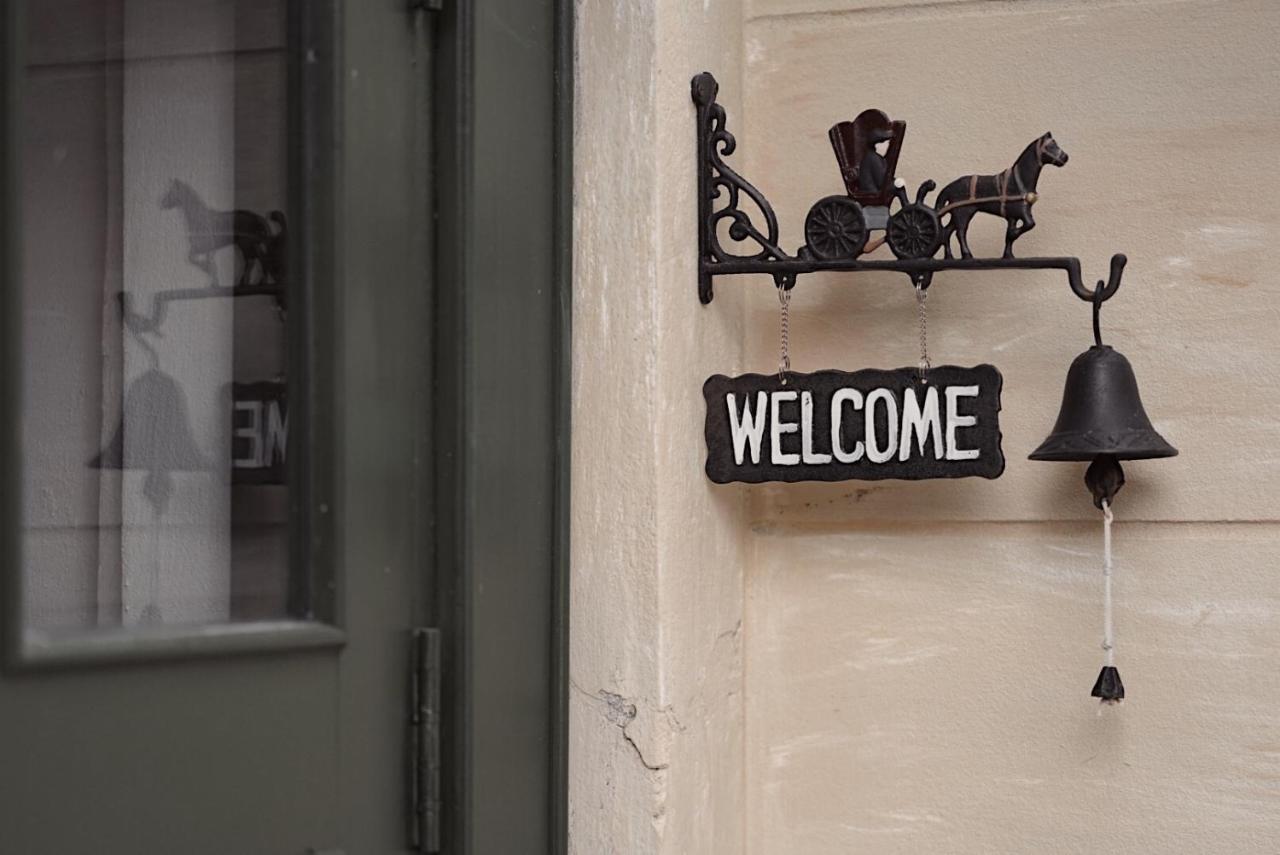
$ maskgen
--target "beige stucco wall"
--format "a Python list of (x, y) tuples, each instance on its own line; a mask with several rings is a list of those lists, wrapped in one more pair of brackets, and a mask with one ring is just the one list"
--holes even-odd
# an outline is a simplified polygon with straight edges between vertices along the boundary
[(689, 428), (701, 405), (701, 383), (710, 365), (740, 367), (745, 346), (741, 293), (727, 295), (715, 313), (699, 311), (696, 288), (694, 149), (687, 68), (725, 68), (731, 105), (741, 107), (741, 11), (736, 2), (715, 2), (594, 0), (578, 4), (575, 165), (571, 630), (571, 741), (570, 820), (573, 852), (588, 855), (744, 851), (745, 771), (742, 626), (747, 540), (744, 494), (712, 491), (700, 478), (703, 450), (699, 431)]
[[(1080, 483), (1083, 466), (1026, 461), (1054, 421), (1066, 366), (1090, 342), (1089, 313), (1055, 272), (938, 275), (929, 302), (933, 361), (996, 364), (1005, 374), (1002, 421), (1008, 471), (997, 481), (792, 486), (752, 491), (753, 559), (747, 568), (748, 836), (753, 854), (1071, 852), (1272, 853), (1280, 850), (1280, 580), (1275, 571), (1280, 470), (1276, 356), (1280, 355), (1280, 275), (1269, 261), (1280, 236), (1280, 61), (1280, 5), (1267, 2), (1085, 2), (967, 3), (839, 11), (860, 4), (754, 0), (745, 27), (747, 172), (767, 188), (794, 246), (809, 203), (840, 188), (824, 129), (870, 104), (909, 121), (898, 173), (909, 182), (1000, 170), (1036, 135), (1051, 129), (1072, 160), (1042, 175), (1036, 228), (1016, 245), (1020, 255), (1077, 254), (1089, 275), (1103, 276), (1112, 251), (1131, 257), (1123, 288), (1103, 311), (1104, 337), (1133, 360), (1154, 423), (1183, 453), (1176, 460), (1130, 463), (1116, 527), (1118, 656), (1130, 699), (1101, 713), (1087, 693), (1100, 661), (1100, 525)], [(793, 299), (794, 361), (799, 369), (911, 365), (916, 345), (912, 294), (900, 279), (835, 276), (804, 281)], [(776, 312), (769, 289), (756, 287), (748, 303), (752, 365), (771, 365)], [(975, 251), (998, 254), (1004, 230), (994, 218), (974, 220)]]
[[(1273, 853), (1280, 850), (1280, 524), (1280, 401), (1276, 394), (1280, 276), (1268, 261), (1280, 236), (1280, 4), (1267, 2), (1034, 0), (1019, 3), (787, 0), (627, 3), (579, 3), (576, 208), (571, 836), (575, 853), (1072, 853)], [(771, 369), (776, 363), (777, 301), (766, 279), (719, 280), (715, 304), (702, 309), (694, 298), (693, 117), (687, 78), (704, 67), (716, 71), (740, 147), (734, 161), (775, 203), (787, 247), (797, 247), (807, 205), (841, 186), (824, 132), (833, 122), (875, 105), (910, 124), (898, 171), (909, 183), (1003, 169), (1031, 138), (1051, 129), (1072, 160), (1042, 176), (1037, 228), (1017, 244), (1019, 254), (1079, 254), (1087, 277), (1104, 276), (1111, 252), (1130, 255), (1124, 286), (1104, 310), (1104, 336), (1135, 363), (1148, 411), (1181, 458), (1129, 464), (1116, 527), (1118, 656), (1130, 699), (1103, 712), (1086, 694), (1100, 662), (1100, 526), (1080, 482), (1083, 466), (1025, 461), (1053, 421), (1067, 364), (1090, 343), (1089, 314), (1056, 272), (939, 274), (928, 302), (934, 363), (995, 363), (1003, 372), (1005, 476), (992, 481), (714, 487), (701, 474), (702, 380), (711, 373)], [(916, 358), (915, 303), (903, 277), (805, 276), (791, 303), (795, 369), (910, 366)], [(977, 252), (998, 253), (1002, 227), (979, 217), (970, 236)]]

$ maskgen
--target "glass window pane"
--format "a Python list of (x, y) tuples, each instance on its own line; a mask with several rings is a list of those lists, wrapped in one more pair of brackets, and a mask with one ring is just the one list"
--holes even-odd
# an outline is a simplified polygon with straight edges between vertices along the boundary
[(308, 616), (291, 580), (289, 444), (291, 412), (288, 327), (290, 190), (288, 3), (280, 0), (44, 0), (28, 5), (23, 131), (23, 606), (27, 633), (43, 635), (162, 625), (193, 625)]

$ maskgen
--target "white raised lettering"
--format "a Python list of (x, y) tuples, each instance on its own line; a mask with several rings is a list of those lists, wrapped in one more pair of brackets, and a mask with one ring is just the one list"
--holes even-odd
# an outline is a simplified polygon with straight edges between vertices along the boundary
[(750, 398), (744, 399), (741, 417), (737, 412), (736, 397), (735, 393), (728, 393), (726, 397), (736, 464), (742, 466), (748, 442), (751, 448), (751, 462), (759, 465), (767, 404), (767, 393), (762, 391), (758, 393), (755, 413), (751, 413)]
[(958, 398), (963, 397), (975, 397), (979, 395), (979, 385), (951, 386), (945, 389), (947, 417), (946, 446), (946, 460), (968, 460), (977, 459), (980, 455), (979, 449), (961, 449), (957, 447), (956, 432), (958, 428), (975, 426), (977, 422), (976, 416), (960, 415), (958, 411)]
[(841, 444), (841, 437), (843, 409), (846, 402), (851, 403), (855, 410), (861, 409), (863, 405), (863, 396), (860, 390), (849, 388), (841, 388), (834, 393), (831, 403), (831, 441), (832, 451), (837, 461), (847, 464), (855, 462), (862, 458), (864, 451), (863, 444), (860, 440), (855, 443), (851, 451), (845, 451)]
[[(898, 410), (892, 393), (889, 389), (878, 388), (867, 394), (865, 406), (865, 442), (867, 459), (873, 463), (883, 463), (892, 458), (896, 452), (898, 439)], [(882, 449), (879, 445), (875, 427), (875, 404), (884, 401), (887, 420), (886, 445)]]
[(902, 430), (899, 445), (899, 461), (906, 461), (912, 453), (913, 433), (920, 455), (925, 454), (926, 430), (932, 439), (935, 459), (941, 459), (944, 453), (941, 419), (937, 388), (930, 385), (925, 394), (925, 402), (922, 410), (918, 400), (915, 388), (909, 387), (905, 390), (902, 411)]
[(798, 396), (795, 390), (775, 392), (771, 393), (771, 457), (773, 465), (797, 465), (801, 459), (799, 454), (791, 453), (783, 453), (781, 449), (781, 435), (787, 433), (794, 433), (799, 431), (799, 424), (794, 422), (782, 422), (780, 415), (780, 404), (787, 401), (796, 401)]
[(813, 423), (814, 405), (812, 392), (804, 391), (800, 395), (801, 409), (801, 422), (802, 456), (803, 462), (810, 465), (831, 463), (832, 455), (825, 453), (817, 453), (813, 451)]

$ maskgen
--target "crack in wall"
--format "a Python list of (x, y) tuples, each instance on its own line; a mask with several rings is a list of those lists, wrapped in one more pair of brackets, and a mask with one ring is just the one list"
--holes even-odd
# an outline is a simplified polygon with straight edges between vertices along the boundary
[(597, 696), (606, 703), (606, 719), (619, 728), (625, 741), (632, 747), (641, 764), (650, 771), (659, 772), (669, 769), (669, 762), (655, 764), (650, 762), (633, 736), (628, 732), (628, 728), (637, 717), (637, 706), (622, 695), (600, 689)]

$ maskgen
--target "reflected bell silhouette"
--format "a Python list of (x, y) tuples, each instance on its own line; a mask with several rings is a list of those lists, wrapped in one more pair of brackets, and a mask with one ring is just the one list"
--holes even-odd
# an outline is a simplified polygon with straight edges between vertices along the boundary
[(169, 473), (207, 470), (211, 467), (194, 440), (185, 394), (174, 378), (153, 367), (134, 380), (125, 394), (122, 416), (110, 441), (89, 463), (94, 469), (139, 470), (148, 472), (143, 489), (144, 494), (158, 511), (164, 508), (172, 488)]

